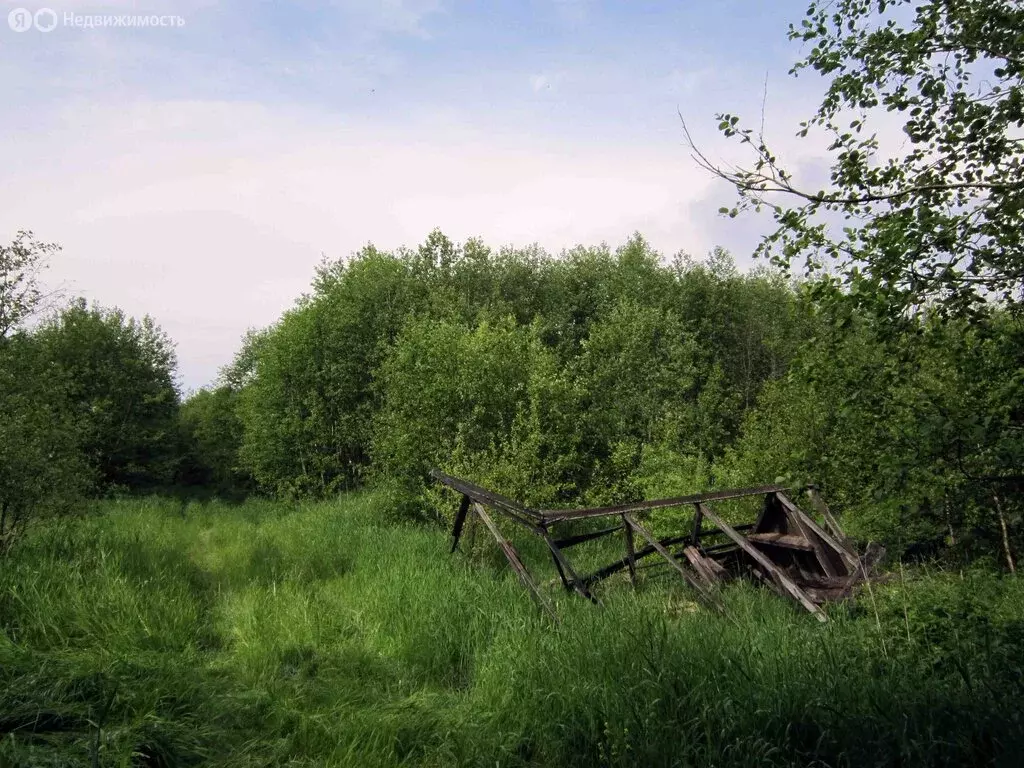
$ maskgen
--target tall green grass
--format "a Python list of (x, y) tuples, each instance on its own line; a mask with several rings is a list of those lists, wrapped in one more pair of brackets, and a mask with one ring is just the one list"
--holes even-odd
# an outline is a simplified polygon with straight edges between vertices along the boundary
[(673, 579), (648, 578), (635, 593), (622, 583), (608, 585), (602, 608), (553, 592), (563, 622), (556, 627), (539, 615), (506, 568), (447, 555), (445, 533), (425, 528), (379, 526), (381, 498), (358, 494), (333, 503), (297, 506), (255, 501), (235, 506), (157, 500), (109, 503), (88, 518), (33, 532), (0, 567), (0, 765), (360, 765), (592, 766), (597, 765), (1016, 765), (1024, 751), (1020, 655), (1024, 647), (1024, 592), (1017, 582), (984, 575), (921, 574), (863, 596), (857, 607), (832, 609), (833, 621), (824, 627), (773, 596), (743, 585), (727, 591), (728, 619), (702, 611)]

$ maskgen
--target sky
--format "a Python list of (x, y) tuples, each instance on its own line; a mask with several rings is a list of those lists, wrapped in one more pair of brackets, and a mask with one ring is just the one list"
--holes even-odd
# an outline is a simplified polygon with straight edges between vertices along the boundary
[[(744, 159), (738, 147), (718, 136), (714, 114), (725, 111), (759, 122), (790, 164), (811, 167), (821, 158), (793, 137), (799, 121), (811, 115), (824, 87), (813, 75), (795, 79), (786, 74), (802, 50), (786, 38), (787, 23), (801, 19), (807, 1), (707, 0), (603, 3), (590, 0), (525, 0), (493, 3), (446, 0), (349, 0), (274, 2), (267, 0), (50, 0), (5, 0), (0, 29), (0, 241), (9, 242), (23, 228), (64, 247), (45, 276), (50, 285), (138, 316), (149, 314), (175, 339), (183, 390), (208, 385), (231, 359), (246, 328), (270, 325), (307, 289), (320, 258), (344, 258), (369, 242), (383, 249), (417, 245), (436, 227), (460, 242), (475, 235), (493, 246), (539, 244), (555, 254), (577, 244), (618, 246), (637, 230), (661, 253), (702, 255), (717, 245), (730, 249), (742, 267), (771, 219), (721, 217), (717, 208), (734, 200), (731, 190), (696, 167), (683, 138), (680, 113), (707, 154), (726, 163)], [(73, 17), (173, 15), (181, 25), (147, 27), (74, 25)], [(35, 14), (45, 7), (55, 12), (56, 28), (15, 30), (6, 21), (20, 8)]]

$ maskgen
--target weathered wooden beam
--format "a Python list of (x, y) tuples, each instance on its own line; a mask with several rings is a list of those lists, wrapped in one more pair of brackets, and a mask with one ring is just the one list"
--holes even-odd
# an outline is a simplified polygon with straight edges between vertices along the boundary
[(676, 506), (687, 506), (708, 501), (725, 500), (786, 490), (783, 486), (771, 485), (752, 488), (727, 490), (659, 500), (643, 501), (614, 506), (566, 510), (537, 510), (536, 513), (540, 515), (548, 522), (556, 522), (566, 520), (624, 514)]
[(574, 591), (582, 597), (596, 603), (599, 602), (590, 592), (587, 588), (580, 580), (568, 559), (556, 544), (548, 536), (544, 536), (545, 540), (553, 557), (566, 588)]
[(703, 521), (703, 513), (702, 506), (699, 502), (694, 505), (695, 511), (692, 539), (691, 544), (696, 547), (700, 546), (701, 529)]
[(641, 525), (629, 514), (625, 513), (622, 518), (630, 527), (650, 544), (658, 554), (662, 556), (684, 579), (705, 602), (723, 613), (724, 607), (719, 600), (702, 585), (646, 528)]
[(501, 495), (465, 480), (451, 476), (435, 468), (431, 470), (430, 475), (434, 479), (450, 488), (470, 497), (474, 501), (518, 515), (536, 520), (540, 518), (540, 514)]
[(744, 537), (730, 526), (707, 506), (704, 514), (713, 522), (763, 569), (769, 574), (776, 586), (777, 591), (783, 594), (787, 593), (823, 623), (827, 621), (827, 616), (796, 583)]
[(695, 546), (689, 545), (683, 549), (683, 554), (691, 564), (698, 575), (705, 581), (708, 586), (713, 586), (719, 581), (719, 574), (708, 565), (711, 560), (702, 556)]
[(837, 541), (804, 512), (782, 492), (777, 492), (776, 496), (786, 509), (793, 515), (807, 528), (832, 549), (846, 565), (848, 573), (859, 567), (859, 560), (855, 554)]
[(558, 618), (549, 602), (540, 591), (513, 545), (505, 539), (500, 530), (480, 503), (474, 501), (472, 508), (490, 531), (498, 543), (510, 565), (517, 574), (523, 586), (527, 589), (535, 603), (543, 610), (558, 624)]
[(458, 547), (459, 542), (467, 514), (470, 506), (471, 500), (469, 496), (463, 494), (462, 499), (453, 524), (451, 552), (454, 553)]
[(771, 545), (790, 549), (812, 552), (816, 551), (814, 545), (806, 538), (789, 534), (768, 532), (764, 533), (755, 533), (747, 534), (747, 540), (760, 545)]

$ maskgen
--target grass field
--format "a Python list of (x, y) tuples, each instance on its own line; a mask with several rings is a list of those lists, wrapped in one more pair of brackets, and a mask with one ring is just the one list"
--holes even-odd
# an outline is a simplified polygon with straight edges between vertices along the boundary
[(728, 589), (729, 619), (698, 610), (675, 580), (651, 577), (635, 594), (625, 583), (608, 584), (603, 609), (554, 593), (563, 622), (558, 628), (541, 618), (506, 568), (447, 555), (444, 531), (379, 525), (379, 497), (358, 494), (332, 503), (297, 506), (255, 501), (238, 506), (157, 500), (110, 502), (83, 519), (36, 529), (0, 566), (0, 765), (231, 765), (478, 765), (482, 766), (705, 765), (1019, 765), (1024, 748), (1020, 659), (1024, 646), (1024, 592), (1016, 580), (969, 574), (915, 574), (862, 598), (856, 609), (833, 608), (833, 621), (823, 626), (788, 604), (749, 586)]

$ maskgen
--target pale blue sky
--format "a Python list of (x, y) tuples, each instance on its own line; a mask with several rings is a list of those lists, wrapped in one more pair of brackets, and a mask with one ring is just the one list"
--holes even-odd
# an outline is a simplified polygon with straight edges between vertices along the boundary
[[(86, 29), (61, 24), (51, 32), (13, 32), (0, 19), (0, 181), (0, 234), (7, 240), (21, 227), (65, 246), (49, 277), (75, 293), (155, 317), (176, 340), (186, 388), (208, 383), (231, 356), (245, 327), (269, 324), (306, 286), (321, 253), (342, 257), (370, 240), (385, 248), (418, 243), (436, 225), (458, 239), (477, 234), (493, 245), (540, 243), (554, 252), (579, 242), (617, 244), (638, 229), (662, 251), (700, 253), (719, 243), (733, 250), (742, 264), (767, 220), (723, 221), (715, 212), (731, 195), (696, 169), (684, 147), (676, 109), (682, 111), (708, 149), (729, 160), (733, 150), (716, 137), (713, 114), (724, 109), (759, 119), (767, 74), (767, 130), (795, 152), (802, 151), (791, 135), (816, 102), (821, 83), (785, 75), (800, 49), (785, 39), (787, 22), (800, 20), (807, 3), (746, 1), (601, 3), (582, 0), (476, 3), (417, 0), (306, 2), (218, 2), (214, 0), (76, 0), (46, 4), (60, 15), (174, 14), (185, 20), (182, 27)], [(19, 0), (6, 6), (34, 11), (44, 6)]]

